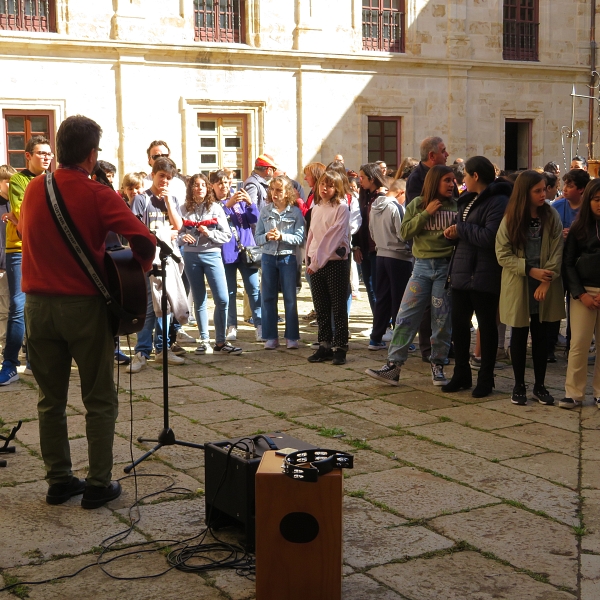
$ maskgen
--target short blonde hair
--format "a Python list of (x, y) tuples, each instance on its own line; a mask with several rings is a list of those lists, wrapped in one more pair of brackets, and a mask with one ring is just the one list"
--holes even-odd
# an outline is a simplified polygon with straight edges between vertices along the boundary
[(123, 178), (121, 187), (123, 191), (128, 187), (143, 187), (144, 183), (144, 178), (141, 173), (136, 172), (127, 173)]
[(17, 173), (16, 169), (9, 165), (5, 164), (0, 166), (0, 181), (2, 181), (10, 179), (13, 175)]

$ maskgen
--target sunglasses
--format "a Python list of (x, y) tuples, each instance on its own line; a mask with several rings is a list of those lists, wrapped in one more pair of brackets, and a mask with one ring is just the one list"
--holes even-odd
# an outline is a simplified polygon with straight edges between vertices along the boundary
[(166, 158), (170, 157), (169, 156), (169, 154), (154, 154), (156, 155), (151, 155), (152, 160), (156, 160), (163, 157)]

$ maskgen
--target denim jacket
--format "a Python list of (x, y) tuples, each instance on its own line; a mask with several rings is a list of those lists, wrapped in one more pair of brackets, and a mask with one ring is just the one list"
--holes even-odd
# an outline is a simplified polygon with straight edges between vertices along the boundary
[[(304, 226), (305, 222), (300, 209), (296, 206), (288, 206), (281, 214), (277, 211), (272, 203), (267, 203), (261, 209), (256, 228), (255, 235), (255, 240), (257, 245), (262, 247), (263, 253), (280, 256), (289, 255), (296, 252), (296, 247), (302, 245), (304, 238)], [(282, 239), (278, 241), (266, 239), (266, 233), (274, 227), (275, 227), (282, 233)]]

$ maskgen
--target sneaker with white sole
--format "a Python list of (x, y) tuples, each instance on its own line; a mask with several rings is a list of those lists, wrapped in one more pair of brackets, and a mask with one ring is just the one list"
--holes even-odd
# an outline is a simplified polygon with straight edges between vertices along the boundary
[(19, 380), (19, 375), (15, 367), (11, 365), (4, 364), (0, 370), (0, 385), (4, 386)]
[(293, 340), (287, 339), (286, 342), (286, 348), (289, 349), (298, 349), (299, 347), (299, 345), (298, 340)]
[(243, 350), (242, 348), (233, 346), (227, 343), (221, 345), (215, 344), (213, 349), (213, 353), (218, 353), (232, 355), (238, 355), (242, 354)]
[(446, 378), (444, 374), (443, 365), (433, 364), (432, 362), (431, 366), (432, 380), (434, 386), (443, 386), (448, 384), (448, 380)]
[(572, 409), (581, 406), (582, 402), (578, 400), (575, 400), (571, 398), (566, 397), (564, 398), (559, 400), (558, 405), (561, 408), (568, 409)]
[(187, 352), (182, 346), (177, 343), (171, 345), (170, 350), (172, 353), (178, 356), (185, 356)]
[(176, 336), (176, 343), (182, 346), (192, 346), (197, 344), (198, 340), (184, 331), (183, 329), (179, 329)]
[[(169, 349), (167, 352), (167, 363), (171, 365), (179, 365), (184, 364), (185, 360), (181, 357), (176, 355)], [(163, 362), (163, 352), (161, 352), (156, 354), (155, 361), (160, 364)]]
[(30, 367), (26, 367), (23, 372), (24, 375), (33, 375), (33, 372), (31, 368)]
[(265, 341), (262, 335), (262, 325), (257, 325), (255, 330), (256, 340), (259, 342)]
[(212, 353), (212, 348), (208, 342), (209, 341), (202, 341), (198, 346), (195, 351), (196, 356), (197, 355), (203, 355)]
[(387, 329), (387, 330), (382, 337), (382, 341), (385, 342), (389, 342), (392, 340), (393, 334), (393, 329)]
[(140, 352), (136, 353), (131, 362), (126, 368), (126, 372), (133, 373), (137, 373), (143, 369), (147, 368), (147, 357)]
[(266, 340), (265, 344), (264, 345), (264, 349), (271, 350), (272, 350), (276, 349), (279, 345), (279, 341), (276, 339), (272, 339), (270, 340)]
[(370, 376), (383, 382), (389, 385), (398, 386), (399, 384), (399, 379), (401, 371), (401, 367), (389, 362), (380, 369), (366, 369), (365, 373)]
[(235, 341), (237, 338), (237, 328), (234, 326), (229, 326), (227, 330), (226, 339), (228, 341)]
[(368, 350), (373, 351), (385, 350), (386, 348), (386, 343), (382, 340), (383, 341), (379, 342), (370, 341), (368, 348)]

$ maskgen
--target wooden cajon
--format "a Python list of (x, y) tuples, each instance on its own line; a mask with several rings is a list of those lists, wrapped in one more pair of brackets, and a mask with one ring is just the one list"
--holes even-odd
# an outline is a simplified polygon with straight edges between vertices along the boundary
[(320, 477), (316, 483), (294, 480), (282, 473), (283, 457), (271, 450), (264, 454), (256, 475), (256, 600), (341, 600), (342, 570), (342, 519), (343, 477), (340, 468)]

